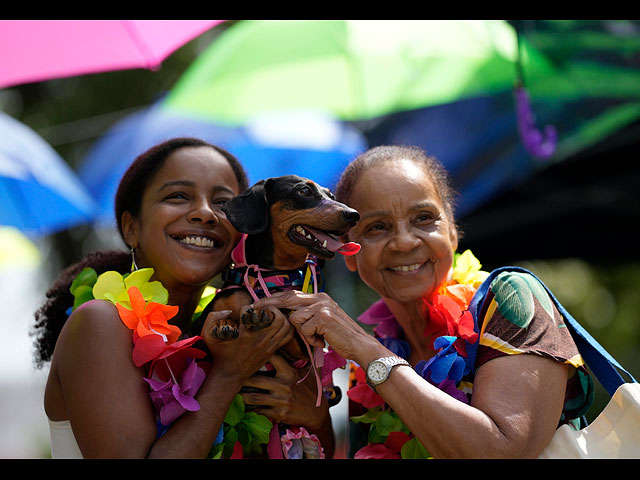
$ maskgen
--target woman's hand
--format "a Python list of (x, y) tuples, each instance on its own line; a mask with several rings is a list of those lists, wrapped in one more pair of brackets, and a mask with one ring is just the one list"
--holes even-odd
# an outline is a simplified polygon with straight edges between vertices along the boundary
[(307, 294), (299, 291), (292, 290), (277, 293), (259, 300), (253, 304), (254, 308), (278, 307), (293, 310), (289, 317), (289, 321), (311, 346), (324, 347), (326, 342), (342, 357), (353, 360), (362, 365), (366, 365), (370, 361), (388, 353), (384, 347), (373, 337), (365, 332), (352, 318), (348, 316), (330, 296), (325, 293), (313, 294)]
[(211, 332), (213, 322), (220, 319), (228, 318), (230, 311), (211, 312), (205, 321), (201, 333), (204, 341), (211, 353), (216, 370), (222, 371), (229, 375), (241, 378), (244, 381), (265, 365), (276, 351), (292, 339), (295, 331), (283, 313), (273, 307), (275, 318), (270, 326), (257, 330), (252, 330), (245, 327), (242, 322), (238, 325), (239, 333), (238, 337), (232, 340), (222, 341), (214, 337)]
[(276, 372), (274, 377), (257, 374), (251, 377), (245, 382), (244, 386), (267, 390), (269, 393), (251, 392), (241, 392), (246, 405), (265, 406), (255, 410), (256, 412), (264, 415), (274, 422), (305, 427), (311, 431), (320, 429), (329, 418), (327, 401), (322, 393), (320, 406), (316, 407), (316, 402), (318, 394), (318, 385), (311, 365), (297, 370), (278, 354), (274, 354), (269, 360)]

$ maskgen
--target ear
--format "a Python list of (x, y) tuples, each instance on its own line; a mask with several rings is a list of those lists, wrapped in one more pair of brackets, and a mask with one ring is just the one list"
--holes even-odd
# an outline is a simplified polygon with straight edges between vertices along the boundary
[(121, 222), (122, 232), (126, 245), (132, 248), (138, 248), (138, 233), (137, 224), (128, 210), (122, 213)]
[(353, 272), (357, 272), (357, 262), (355, 256), (351, 255), (352, 256), (343, 256), (344, 261), (346, 266), (349, 271)]
[(449, 227), (449, 231), (450, 241), (452, 248), (454, 252), (457, 250), (458, 246), (458, 232), (456, 227), (454, 223), (451, 223)]
[(222, 209), (233, 226), (241, 233), (254, 234), (260, 233), (266, 230), (269, 225), (269, 211), (264, 188), (264, 181), (260, 181), (244, 192), (228, 201), (223, 205)]

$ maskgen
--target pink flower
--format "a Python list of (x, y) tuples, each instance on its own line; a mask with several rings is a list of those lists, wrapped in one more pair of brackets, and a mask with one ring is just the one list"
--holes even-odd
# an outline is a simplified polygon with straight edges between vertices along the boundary
[(307, 430), (303, 427), (293, 427), (287, 429), (284, 435), (281, 436), (281, 440), (284, 457), (288, 459), (298, 459), (307, 458), (324, 459), (325, 457), (318, 437), (314, 434), (309, 434)]
[(384, 399), (381, 397), (370, 388), (366, 382), (364, 369), (359, 366), (355, 370), (357, 384), (348, 390), (347, 394), (350, 399), (362, 405), (367, 409), (379, 406), (383, 406), (385, 403)]
[(332, 384), (332, 374), (335, 369), (340, 368), (346, 365), (346, 360), (336, 352), (331, 349), (330, 348), (328, 352), (324, 354), (324, 362), (321, 371), (322, 381), (322, 385), (325, 386)]
[[(149, 376), (157, 369), (157, 377), (165, 381), (171, 379), (171, 374), (168, 370), (175, 372), (181, 372), (185, 369), (190, 358), (196, 358), (201, 359), (207, 354), (201, 349), (190, 347), (197, 341), (203, 337), (196, 336), (178, 341), (170, 344), (166, 343), (160, 335), (146, 335), (140, 338), (135, 331), (133, 337), (134, 344), (133, 355), (133, 359), (136, 366), (140, 366), (150, 361), (152, 362), (149, 371)], [(161, 359), (166, 359), (168, 363), (158, 363)]]
[(400, 454), (388, 447), (384, 444), (378, 443), (371, 443), (362, 448), (355, 453), (354, 459), (399, 459), (401, 458)]
[(374, 331), (380, 338), (393, 337), (397, 337), (399, 325), (393, 314), (382, 298), (372, 304), (369, 308), (358, 317), (359, 322), (370, 325), (375, 325)]

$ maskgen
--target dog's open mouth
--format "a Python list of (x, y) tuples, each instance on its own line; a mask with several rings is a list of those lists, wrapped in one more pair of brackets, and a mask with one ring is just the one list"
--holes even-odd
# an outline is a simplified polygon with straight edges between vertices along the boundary
[(337, 252), (346, 255), (352, 255), (356, 253), (360, 250), (360, 245), (353, 242), (342, 243), (337, 238), (345, 232), (327, 232), (315, 229), (308, 226), (297, 225), (291, 228), (289, 232), (289, 236), (292, 241), (305, 247), (320, 256), (331, 258)]

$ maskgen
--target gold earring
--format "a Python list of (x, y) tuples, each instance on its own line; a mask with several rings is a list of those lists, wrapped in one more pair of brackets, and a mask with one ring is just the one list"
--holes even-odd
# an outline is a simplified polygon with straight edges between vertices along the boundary
[(136, 263), (135, 258), (134, 248), (132, 247), (130, 247), (131, 256), (132, 258), (132, 262), (131, 271), (133, 272), (138, 270), (138, 267)]

